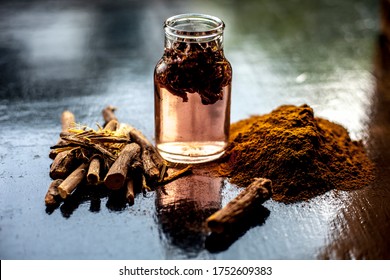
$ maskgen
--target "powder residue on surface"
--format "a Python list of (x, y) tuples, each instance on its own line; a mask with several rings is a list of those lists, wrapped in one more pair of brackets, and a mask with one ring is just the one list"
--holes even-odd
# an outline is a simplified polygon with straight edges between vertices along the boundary
[(273, 199), (287, 203), (308, 199), (332, 189), (347, 190), (361, 188), (369, 184), (373, 179), (373, 166), (365, 151), (362, 141), (352, 141), (345, 127), (321, 118), (315, 117), (312, 108), (307, 105), (298, 106), (288, 105), (283, 105), (268, 114), (254, 116), (231, 125), (230, 143), (227, 149), (219, 171), (221, 175), (229, 177), (231, 182), (240, 186), (247, 186), (257, 177), (271, 178), (273, 186)]

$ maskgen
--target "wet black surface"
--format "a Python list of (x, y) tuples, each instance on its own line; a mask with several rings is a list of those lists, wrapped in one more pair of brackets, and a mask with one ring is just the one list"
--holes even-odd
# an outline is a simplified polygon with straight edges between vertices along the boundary
[[(379, 37), (379, 4), (371, 0), (221, 1), (154, 1), (67, 1), (1, 1), (0, 9), (0, 259), (300, 259), (335, 258), (390, 259), (390, 208), (390, 124), (389, 109), (390, 105), (388, 43), (386, 37)], [(232, 120), (236, 121), (254, 114), (267, 113), (281, 104), (310, 104), (317, 115), (345, 125), (354, 139), (363, 139), (373, 160), (377, 165), (377, 180), (371, 185), (354, 192), (329, 192), (312, 200), (288, 205), (268, 200), (259, 211), (258, 219), (248, 221), (243, 227), (225, 236), (208, 236), (202, 228), (203, 221), (211, 213), (225, 204), (238, 193), (239, 189), (220, 178), (211, 177), (200, 172), (167, 185), (164, 190), (137, 195), (133, 206), (126, 205), (120, 194), (104, 190), (78, 189), (71, 199), (56, 209), (45, 209), (44, 197), (51, 180), (48, 174), (51, 161), (48, 157), (49, 147), (56, 142), (61, 128), (59, 118), (62, 111), (68, 109), (74, 113), (78, 122), (94, 127), (96, 122), (102, 122), (100, 111), (109, 103), (118, 107), (117, 116), (123, 122), (131, 123), (152, 140), (154, 130), (153, 107), (153, 69), (163, 50), (163, 21), (171, 15), (191, 11), (212, 14), (221, 17), (226, 23), (225, 53), (233, 67)]]

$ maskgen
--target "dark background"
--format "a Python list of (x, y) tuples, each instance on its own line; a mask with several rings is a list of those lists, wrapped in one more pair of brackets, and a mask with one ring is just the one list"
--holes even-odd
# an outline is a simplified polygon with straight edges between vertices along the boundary
[[(387, 48), (380, 34), (380, 9), (378, 0), (313, 0), (187, 1), (0, 1), (0, 259), (310, 259), (390, 259), (390, 208), (389, 204), (390, 164), (390, 122), (389, 117), (390, 95), (384, 82), (387, 74)], [(57, 141), (60, 130), (60, 113), (66, 109), (71, 110), (79, 123), (94, 127), (97, 122), (102, 124), (101, 111), (108, 104), (116, 105), (118, 118), (140, 129), (149, 139), (153, 139), (154, 124), (153, 103), (153, 69), (163, 50), (163, 21), (169, 16), (187, 12), (200, 12), (218, 16), (226, 22), (225, 53), (233, 67), (232, 122), (256, 114), (264, 114), (283, 104), (308, 104), (314, 108), (315, 114), (339, 123), (348, 129), (353, 139), (362, 139), (378, 168), (376, 182), (355, 192), (330, 192), (309, 201), (287, 205), (269, 200), (263, 205), (257, 221), (223, 240), (215, 240), (200, 230), (204, 219), (238, 193), (238, 188), (221, 179), (200, 174), (173, 182), (165, 190), (137, 196), (134, 206), (126, 205), (114, 195), (93, 195), (80, 191), (69, 201), (53, 211), (45, 208), (44, 197), (51, 180), (48, 174), (51, 161), (48, 157), (49, 147)]]

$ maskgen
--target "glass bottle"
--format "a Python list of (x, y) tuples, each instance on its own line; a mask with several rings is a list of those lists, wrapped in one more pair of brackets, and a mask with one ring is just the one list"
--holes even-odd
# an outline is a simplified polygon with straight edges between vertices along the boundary
[(223, 154), (229, 138), (231, 93), (232, 67), (224, 55), (223, 48), (223, 33), (225, 25), (222, 20), (216, 17), (202, 14), (183, 14), (171, 17), (166, 20), (164, 25), (165, 35), (165, 47), (163, 56), (156, 65), (154, 75), (155, 99), (155, 137), (157, 149), (165, 159), (172, 162), (191, 163), (200, 163), (215, 160)]

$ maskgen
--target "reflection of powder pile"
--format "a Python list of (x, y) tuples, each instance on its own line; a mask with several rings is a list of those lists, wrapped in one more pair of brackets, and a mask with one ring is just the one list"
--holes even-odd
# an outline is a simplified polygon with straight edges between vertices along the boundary
[(280, 107), (268, 114), (260, 116), (254, 116), (248, 119), (237, 122), (231, 126), (231, 142), (227, 149), (225, 157), (226, 161), (220, 170), (221, 174), (231, 178), (231, 182), (241, 186), (246, 186), (256, 177), (263, 177), (271, 179), (273, 183), (273, 199), (278, 201), (289, 202), (308, 199), (314, 196), (334, 188), (345, 190), (360, 188), (368, 184), (373, 178), (373, 166), (366, 154), (361, 141), (352, 141), (349, 136), (347, 130), (341, 126), (321, 118), (314, 118), (312, 108), (306, 105), (298, 107), (286, 105)]

